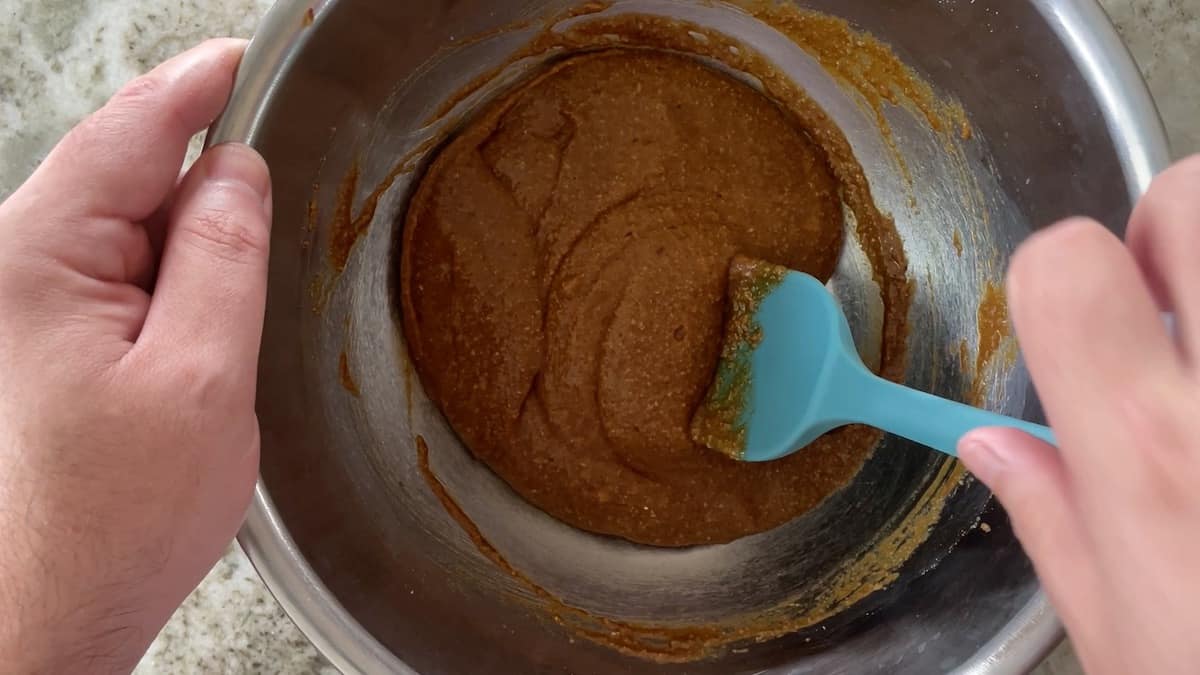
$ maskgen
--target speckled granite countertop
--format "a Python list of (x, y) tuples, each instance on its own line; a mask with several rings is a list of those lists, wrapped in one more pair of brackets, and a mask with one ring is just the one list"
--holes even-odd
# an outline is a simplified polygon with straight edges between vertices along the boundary
[[(0, 0), (0, 175), (0, 200), (17, 187), (42, 159), (58, 138), (128, 79), (205, 38), (219, 36), (249, 36), (271, 0)], [(281, 612), (239, 549), (233, 547), (168, 625), (136, 672), (140, 673), (336, 673)], [(1102, 0), (1137, 59), (1166, 122), (1175, 157), (1200, 151), (1200, 85), (1195, 54), (1200, 54), (1200, 0)], [(1067, 646), (1062, 647), (1037, 675), (1071, 675), (1080, 672)]]

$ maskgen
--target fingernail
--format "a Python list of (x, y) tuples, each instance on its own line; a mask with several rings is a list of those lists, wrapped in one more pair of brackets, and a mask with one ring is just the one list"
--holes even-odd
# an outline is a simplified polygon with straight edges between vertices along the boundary
[(961, 441), (958, 449), (960, 457), (972, 473), (984, 483), (988, 483), (1006, 469), (1008, 464), (1007, 460), (995, 447), (976, 438), (968, 437)]
[(269, 169), (259, 153), (248, 146), (237, 143), (227, 143), (213, 147), (206, 152), (209, 156), (207, 171), (210, 180), (244, 186), (257, 195), (263, 205), (263, 212), (269, 222), (272, 209), (272, 189)]

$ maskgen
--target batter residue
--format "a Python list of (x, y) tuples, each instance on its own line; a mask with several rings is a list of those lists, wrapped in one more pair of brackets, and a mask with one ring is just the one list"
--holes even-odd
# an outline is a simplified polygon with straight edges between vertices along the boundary
[[(731, 258), (740, 253), (828, 279), (842, 251), (844, 186), (828, 155), (795, 116), (741, 82), (684, 56), (648, 50), (612, 49), (565, 59), (490, 107), (446, 146), (423, 179), (408, 210), (402, 261), (404, 327), (423, 385), (468, 447), (530, 502), (571, 525), (652, 545), (679, 546), (724, 542), (779, 525), (811, 508), (854, 476), (877, 439), (876, 432), (851, 427), (824, 437), (805, 451), (771, 464), (741, 464), (697, 445), (688, 436), (689, 421), (713, 377), (722, 334), (726, 277)], [(904, 254), (888, 250), (886, 263), (893, 266)], [(893, 315), (886, 334), (900, 333)]]

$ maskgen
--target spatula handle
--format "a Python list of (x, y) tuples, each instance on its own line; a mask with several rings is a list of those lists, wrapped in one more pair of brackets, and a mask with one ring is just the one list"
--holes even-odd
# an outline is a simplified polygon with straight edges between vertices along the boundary
[(870, 379), (870, 385), (863, 381), (860, 391), (862, 398), (855, 406), (857, 422), (876, 427), (953, 456), (957, 455), (956, 448), (959, 440), (969, 432), (977, 428), (994, 426), (1016, 428), (1051, 444), (1057, 444), (1052, 431), (1047, 427), (980, 409), (896, 384), (870, 374), (863, 374)]

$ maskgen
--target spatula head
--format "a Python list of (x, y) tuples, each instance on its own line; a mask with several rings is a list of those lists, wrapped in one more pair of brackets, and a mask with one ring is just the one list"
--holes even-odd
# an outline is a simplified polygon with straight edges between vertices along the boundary
[(847, 321), (832, 295), (817, 278), (760, 261), (739, 257), (730, 265), (725, 334), (714, 383), (691, 421), (694, 441), (742, 461), (770, 461), (794, 452), (842, 423), (827, 416), (823, 398), (829, 394), (833, 372), (847, 359), (858, 359)]

